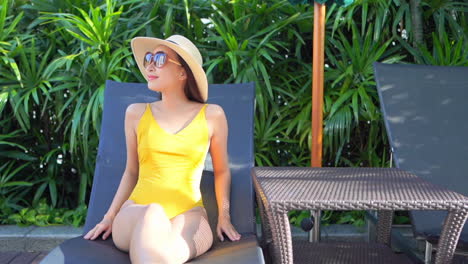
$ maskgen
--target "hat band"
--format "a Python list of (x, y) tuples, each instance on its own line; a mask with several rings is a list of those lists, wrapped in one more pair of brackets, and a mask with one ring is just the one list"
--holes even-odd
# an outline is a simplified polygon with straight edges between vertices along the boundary
[(171, 40), (165, 40), (172, 43), (173, 43), (177, 45), (179, 45), (179, 44)]

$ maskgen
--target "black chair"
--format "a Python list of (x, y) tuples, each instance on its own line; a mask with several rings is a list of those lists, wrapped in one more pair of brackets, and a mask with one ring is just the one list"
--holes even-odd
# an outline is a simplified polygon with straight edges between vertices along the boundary
[[(211, 168), (211, 160), (208, 155), (203, 175), (201, 185), (203, 200), (208, 213), (210, 224), (214, 233), (214, 243), (211, 250), (188, 263), (264, 263), (262, 252), (257, 241), (254, 208), (254, 193), (249, 170), (254, 166), (253, 139), (254, 101), (255, 91), (253, 82), (245, 84), (216, 84), (210, 85), (208, 103), (214, 103), (222, 106), (227, 116), (229, 128), (228, 151), (232, 178), (231, 187), (231, 219), (233, 224), (242, 236), (240, 241), (232, 242), (227, 239), (223, 242), (219, 241), (215, 232), (217, 221), (217, 209), (214, 191), (213, 173)], [(105, 240), (100, 237), (93, 241), (83, 239), (84, 235), (100, 221), (110, 205), (117, 189), (125, 168), (126, 160), (126, 150), (124, 130), (124, 123), (125, 111), (128, 105), (138, 102), (151, 102), (157, 100), (159, 96), (154, 92), (148, 89), (146, 83), (121, 83), (107, 80), (104, 98), (104, 106), (100, 138), (94, 178), (87, 217), (82, 236), (67, 240), (54, 249), (40, 263), (116, 263), (130, 263), (129, 254), (116, 249), (111, 236)]]
[[(468, 67), (415, 65), (407, 64), (403, 65), (375, 63), (374, 67), (380, 101), (387, 132), (396, 167), (409, 171), (424, 179), (462, 194), (468, 195), (468, 163), (466, 159), (468, 152)], [(416, 238), (426, 240), (426, 261), (430, 258), (432, 251), (432, 244), (436, 244), (447, 212), (413, 211), (410, 214), (414, 232)], [(464, 250), (468, 249), (468, 229), (466, 224), (460, 236), (459, 248)]]

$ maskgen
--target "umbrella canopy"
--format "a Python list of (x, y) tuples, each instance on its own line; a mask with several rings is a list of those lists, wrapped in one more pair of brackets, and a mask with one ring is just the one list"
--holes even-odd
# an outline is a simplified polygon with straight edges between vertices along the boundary
[[(311, 141), (311, 167), (322, 167), (322, 150), (323, 128), (323, 104), (324, 62), (325, 19), (326, 5), (336, 4), (342, 6), (347, 6), (353, 3), (355, 0), (314, 0), (314, 7), (313, 53), (312, 82), (312, 104)], [(292, 4), (309, 3), (309, 0), (289, 0)]]

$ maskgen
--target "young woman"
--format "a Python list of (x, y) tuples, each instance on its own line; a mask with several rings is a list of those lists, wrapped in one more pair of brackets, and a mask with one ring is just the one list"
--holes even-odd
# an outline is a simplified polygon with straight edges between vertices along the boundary
[(101, 233), (104, 240), (111, 234), (116, 247), (129, 253), (132, 263), (183, 263), (207, 251), (213, 243), (213, 235), (210, 228), (200, 192), (200, 181), (206, 155), (209, 149), (212, 159), (215, 178), (215, 190), (219, 214), (216, 231), (218, 239), (223, 240), (223, 233), (232, 241), (239, 240), (240, 236), (231, 223), (229, 212), (229, 202), (231, 176), (228, 165), (227, 146), (228, 127), (224, 111), (220, 106), (206, 103), (208, 91), (208, 82), (202, 66), (202, 58), (200, 52), (191, 41), (181, 35), (174, 35), (164, 40), (156, 38), (138, 37), (132, 40), (132, 50), (140, 70), (148, 82), (148, 89), (161, 93), (161, 100), (147, 104), (143, 103), (132, 104), (127, 108), (125, 118), (125, 130), (127, 150), (127, 159), (126, 168), (112, 203), (102, 220), (83, 237), (94, 241)]

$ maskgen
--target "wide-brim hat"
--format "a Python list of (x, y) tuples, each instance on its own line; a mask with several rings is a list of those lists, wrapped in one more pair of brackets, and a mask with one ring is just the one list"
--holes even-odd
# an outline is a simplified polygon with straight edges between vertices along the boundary
[(144, 55), (148, 52), (152, 52), (157, 46), (162, 45), (167, 46), (176, 52), (188, 65), (192, 72), (203, 100), (206, 101), (208, 96), (208, 83), (205, 71), (202, 67), (203, 63), (202, 56), (198, 49), (190, 40), (183, 36), (179, 35), (172, 35), (166, 39), (162, 39), (150, 37), (134, 37), (131, 42), (132, 51), (138, 66), (145, 79), (148, 81), (143, 64)]

